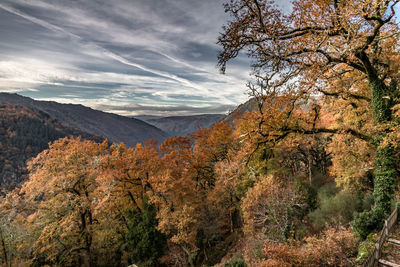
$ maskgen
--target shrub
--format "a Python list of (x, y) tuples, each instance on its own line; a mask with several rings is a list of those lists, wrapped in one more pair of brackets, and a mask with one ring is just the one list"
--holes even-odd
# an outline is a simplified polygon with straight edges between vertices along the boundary
[(359, 263), (363, 263), (370, 255), (373, 251), (375, 247), (375, 240), (373, 239), (371, 234), (370, 234), (367, 239), (361, 242), (358, 247), (357, 262)]
[(233, 259), (232, 259), (226, 263), (225, 263), (224, 267), (247, 267), (247, 265), (242, 255), (240, 254), (236, 254)]
[(354, 220), (352, 223), (353, 228), (358, 235), (363, 239), (364, 239), (372, 232), (376, 229), (380, 229), (383, 225), (383, 221), (382, 220), (383, 216), (383, 212), (379, 213), (373, 210), (369, 210), (371, 211), (366, 211), (361, 213), (357, 213), (355, 216)]
[(334, 227), (340, 227), (338, 226), (348, 225), (353, 219), (353, 215), (356, 210), (362, 205), (362, 200), (353, 195), (349, 192), (345, 191), (341, 191), (336, 194), (330, 194), (323, 191), (319, 193), (319, 207), (315, 211), (311, 212), (309, 216), (312, 221), (315, 230), (320, 231), (327, 225)]
[(329, 228), (319, 237), (314, 236), (304, 239), (305, 243), (301, 245), (298, 241), (292, 244), (287, 244), (267, 242), (264, 249), (267, 260), (261, 262), (260, 266), (352, 266), (353, 263), (351, 258), (355, 256), (357, 252), (357, 239), (349, 229), (340, 228), (342, 229)]
[(154, 266), (160, 256), (161, 257), (164, 253), (166, 248), (167, 242), (166, 236), (157, 230), (157, 226), (156, 211), (154, 206), (145, 201), (143, 208), (143, 213), (136, 210), (127, 212), (127, 216), (129, 220), (128, 225), (128, 232), (126, 236), (126, 246), (125, 250), (129, 255), (131, 263), (139, 264), (141, 266)]
[(348, 229), (341, 228), (341, 229), (330, 228), (325, 230), (320, 238), (315, 237), (310, 237), (305, 239), (307, 243), (308, 256), (308, 260), (311, 265), (316, 266), (353, 266), (350, 259), (356, 255), (357, 255), (357, 246), (358, 240), (352, 232)]

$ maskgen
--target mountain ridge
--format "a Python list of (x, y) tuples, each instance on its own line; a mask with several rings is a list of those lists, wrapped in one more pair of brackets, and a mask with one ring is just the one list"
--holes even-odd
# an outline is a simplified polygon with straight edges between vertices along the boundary
[(122, 116), (97, 110), (78, 104), (63, 104), (52, 101), (41, 101), (37, 100), (17, 94), (4, 93), (0, 93), (0, 103), (10, 103), (25, 106), (34, 110), (38, 110), (45, 113), (64, 124), (94, 135), (98, 135), (108, 139), (113, 142), (123, 142), (129, 146), (133, 146), (138, 143), (142, 143), (150, 139), (154, 139), (161, 142), (169, 136), (160, 129), (141, 120)]
[(157, 118), (158, 117), (153, 118), (153, 116), (141, 116), (145, 121), (153, 125), (167, 133), (171, 136), (186, 136), (197, 131), (200, 128), (207, 128), (211, 126), (215, 123), (222, 120), (227, 116), (224, 114), (200, 114), (198, 115), (176, 116), (172, 116)]

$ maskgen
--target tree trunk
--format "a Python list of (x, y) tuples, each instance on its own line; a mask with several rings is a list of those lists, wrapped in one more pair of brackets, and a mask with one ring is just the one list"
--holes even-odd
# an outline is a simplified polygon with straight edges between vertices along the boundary
[(0, 230), (0, 234), (2, 249), (4, 260), (5, 262), (5, 266), (9, 266), (8, 261), (8, 256), (6, 247), (4, 237), (2, 230)]
[[(356, 214), (353, 225), (360, 236), (365, 238), (373, 231), (381, 228), (385, 219), (387, 218), (391, 211), (391, 203), (393, 199), (395, 186), (396, 187), (398, 175), (394, 153), (394, 149), (390, 144), (383, 146), (382, 142), (387, 134), (387, 131), (382, 130), (377, 135), (373, 144), (376, 148), (375, 161), (375, 168), (373, 193), (375, 205), (372, 210)], [(389, 87), (384, 84), (385, 83), (377, 78), (371, 80), (369, 85), (371, 90), (371, 104), (374, 117), (377, 126), (383, 126), (388, 122), (392, 120), (392, 108), (394, 101), (392, 100), (397, 88), (396, 84), (392, 83)]]
[[(375, 165), (374, 190), (373, 194), (375, 202), (374, 210), (376, 215), (383, 216), (382, 221), (391, 213), (391, 203), (398, 176), (396, 168), (396, 163), (394, 157), (394, 151), (392, 146), (388, 145), (384, 147), (381, 147), (381, 143), (387, 133), (383, 132), (377, 137), (375, 144), (376, 148)], [(396, 90), (397, 84), (393, 83), (388, 87), (379, 78), (374, 81), (370, 82), (371, 93), (372, 97), (371, 101), (372, 109), (376, 123), (381, 126), (386, 122), (390, 121), (392, 118), (393, 95)]]
[(375, 159), (375, 167), (374, 188), (373, 197), (374, 195), (375, 205), (374, 209), (376, 214), (382, 216), (382, 220), (386, 219), (386, 217), (390, 215), (391, 211), (391, 202), (393, 199), (394, 191), (398, 174), (396, 168), (396, 164), (394, 158), (393, 148), (390, 146), (386, 147), (377, 149)]
[(92, 237), (88, 228), (92, 223), (91, 212), (87, 210), (85, 212), (81, 213), (81, 232), (85, 246), (81, 253), (82, 261), (82, 265), (85, 267), (91, 267), (92, 265), (91, 245), (92, 241)]

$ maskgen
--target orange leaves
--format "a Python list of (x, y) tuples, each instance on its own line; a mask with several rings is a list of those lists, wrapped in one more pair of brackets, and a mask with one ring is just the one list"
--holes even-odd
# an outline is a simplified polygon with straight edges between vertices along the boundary
[[(143, 201), (147, 194), (151, 189), (149, 178), (158, 169), (159, 165), (157, 149), (155, 143), (150, 141), (143, 145), (138, 143), (135, 148), (126, 148), (124, 144), (118, 145), (115, 144), (110, 147), (110, 152), (103, 159), (101, 165), (101, 170), (98, 177), (99, 185), (98, 192), (101, 196), (102, 201), (98, 205), (108, 205), (107, 210), (117, 206), (122, 210), (136, 208), (142, 209)], [(104, 209), (105, 207), (100, 208)]]
[(79, 258), (79, 250), (90, 251), (91, 243), (93, 232), (97, 219), (95, 213), (99, 199), (97, 192), (100, 167), (101, 162), (108, 152), (108, 145), (106, 141), (101, 144), (90, 141), (83, 141), (79, 138), (63, 138), (51, 144), (49, 149), (41, 153), (27, 165), (30, 171), (30, 178), (22, 187), (21, 192), (26, 200), (35, 207), (34, 212), (30, 217), (31, 233), (37, 233), (38, 237), (34, 245), (34, 256), (43, 255), (48, 261), (52, 262), (62, 255), (70, 260)]
[(304, 207), (304, 199), (301, 194), (296, 192), (291, 184), (280, 181), (278, 177), (268, 176), (270, 177), (261, 177), (260, 180), (255, 183), (254, 187), (250, 188), (242, 202), (241, 208), (243, 213), (243, 217), (245, 225), (245, 231), (249, 233), (257, 233), (261, 232), (266, 234), (270, 240), (285, 240), (286, 231), (287, 227), (291, 227), (291, 213), (293, 213), (292, 209)]
[(265, 243), (264, 252), (268, 260), (261, 261), (260, 266), (352, 266), (355, 264), (349, 259), (356, 254), (356, 245), (358, 241), (350, 229), (341, 228), (339, 229), (329, 228), (319, 237), (314, 236), (305, 239), (305, 245), (298, 242), (291, 244), (274, 243), (268, 241)]
[(372, 188), (371, 179), (374, 167), (373, 161), (375, 153), (373, 148), (367, 143), (348, 135), (338, 135), (333, 137), (328, 149), (332, 156), (332, 165), (330, 169), (331, 174), (335, 177), (337, 184), (345, 188), (361, 190), (368, 190)]
[(95, 170), (98, 166), (98, 162), (94, 158), (99, 157), (104, 153), (107, 143), (99, 144), (89, 141), (82, 141), (78, 138), (74, 139), (63, 138), (51, 144), (49, 149), (41, 153), (34, 159), (28, 163), (28, 168), (31, 173), (30, 180), (23, 186), (22, 190), (31, 200), (43, 194), (43, 198), (51, 197), (60, 193), (79, 194), (83, 192), (82, 190), (93, 190), (95, 181)]
[(159, 229), (168, 234), (172, 234), (172, 239), (175, 243), (188, 245), (191, 250), (195, 249), (195, 239), (198, 227), (197, 223), (201, 215), (201, 192), (196, 182), (197, 172), (193, 164), (194, 159), (192, 153), (189, 139), (181, 137), (168, 138), (160, 147), (162, 156), (160, 160), (161, 163), (160, 170), (151, 180), (155, 193), (151, 195), (151, 201), (159, 207), (158, 218), (159, 216)]
[(172, 241), (185, 247), (192, 251), (196, 251), (196, 237), (199, 229), (205, 229), (210, 227), (210, 220), (217, 220), (217, 218), (210, 217), (210, 213), (214, 214), (212, 210), (216, 199), (210, 197), (214, 188), (218, 187), (216, 179), (218, 179), (215, 173), (215, 165), (223, 161), (228, 159), (231, 148), (235, 146), (232, 135), (232, 127), (222, 122), (216, 124), (208, 129), (201, 129), (188, 138), (181, 137), (169, 138), (160, 146), (161, 157), (159, 170), (151, 178), (151, 184), (154, 190), (151, 196), (151, 201), (158, 207), (159, 229), (172, 236)]

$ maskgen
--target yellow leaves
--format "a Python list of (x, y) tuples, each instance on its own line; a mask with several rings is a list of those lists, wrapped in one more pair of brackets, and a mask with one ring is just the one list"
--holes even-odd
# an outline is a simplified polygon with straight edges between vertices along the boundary
[(266, 177), (260, 177), (253, 187), (248, 190), (246, 195), (242, 202), (241, 208), (243, 213), (244, 225), (246, 233), (253, 233), (262, 232), (268, 235), (268, 238), (274, 240), (284, 240), (284, 236), (285, 226), (290, 223), (290, 210), (295, 206), (300, 208), (303, 204), (303, 197), (298, 193), (294, 189), (290, 183), (282, 182), (279, 177), (270, 176)]
[(332, 155), (332, 165), (330, 169), (331, 174), (335, 177), (337, 184), (345, 188), (355, 189), (359, 190), (368, 189), (371, 185), (369, 180), (373, 170), (374, 148), (364, 141), (356, 139), (349, 135), (337, 135), (332, 137), (332, 141), (329, 146), (328, 150)]
[(195, 207), (186, 204), (175, 214), (176, 218), (176, 223), (175, 221), (176, 227), (176, 235), (175, 233), (170, 240), (178, 244), (187, 244), (191, 245), (192, 249), (196, 249), (196, 237), (198, 225), (198, 220), (194, 214), (196, 214)]
[(195, 248), (195, 238), (197, 231), (197, 219), (200, 215), (199, 211), (201, 198), (200, 191), (195, 179), (197, 172), (193, 164), (193, 156), (190, 149), (190, 144), (188, 139), (180, 137), (168, 138), (160, 147), (162, 156), (160, 160), (161, 166), (160, 170), (152, 177), (150, 181), (155, 192), (151, 196), (151, 202), (157, 205), (160, 209), (158, 213), (159, 223), (159, 229), (166, 233), (174, 235), (172, 240), (179, 244), (187, 244)]

